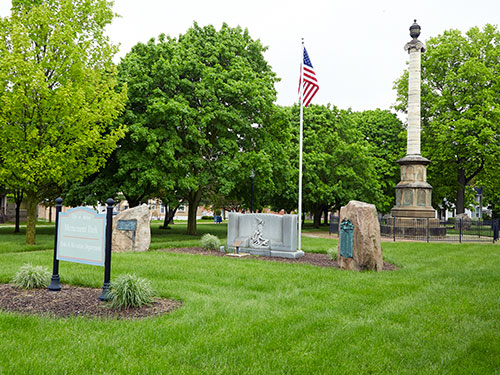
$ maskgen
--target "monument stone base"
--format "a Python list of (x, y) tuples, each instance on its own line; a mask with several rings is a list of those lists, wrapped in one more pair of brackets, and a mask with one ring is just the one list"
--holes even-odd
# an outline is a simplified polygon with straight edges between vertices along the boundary
[(247, 253), (252, 255), (267, 256), (275, 257), (290, 258), (294, 259), (299, 258), (304, 256), (304, 252), (302, 250), (292, 251), (283, 251), (266, 249), (246, 248), (240, 248), (240, 253), (242, 252)]
[(410, 219), (424, 218), (434, 219), (436, 215), (435, 211), (433, 207), (394, 207), (391, 212), (392, 216), (401, 219), (407, 218)]
[(238, 257), (239, 258), (248, 256), (251, 254), (245, 253), (227, 253), (226, 256), (234, 257)]
[(407, 239), (420, 239), (428, 237), (437, 238), (446, 238), (446, 227), (441, 227), (439, 219), (435, 218), (420, 218), (398, 217), (394, 218), (390, 218), (388, 223), (381, 228), (382, 234), (390, 237), (394, 236)]
[(401, 168), (401, 180), (396, 186), (396, 203), (391, 212), (391, 216), (399, 218), (429, 218), (431, 219), (436, 217), (436, 212), (432, 206), (432, 186), (426, 182), (426, 169), (430, 161), (420, 155), (406, 155), (405, 157), (397, 161)]

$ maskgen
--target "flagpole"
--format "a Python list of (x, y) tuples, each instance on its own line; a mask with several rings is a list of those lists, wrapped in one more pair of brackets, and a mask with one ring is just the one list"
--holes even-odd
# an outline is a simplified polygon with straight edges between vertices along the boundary
[(299, 143), (299, 184), (298, 207), (298, 250), (301, 251), (301, 240), (302, 218), (302, 169), (303, 137), (303, 74), (304, 52), (304, 40), (302, 37), (302, 49), (301, 60), (300, 83), (300, 94), (299, 98), (300, 110), (300, 120)]

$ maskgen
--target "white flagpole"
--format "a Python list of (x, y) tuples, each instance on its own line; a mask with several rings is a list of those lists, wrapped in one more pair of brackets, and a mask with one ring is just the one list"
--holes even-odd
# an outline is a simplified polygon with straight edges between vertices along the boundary
[(299, 98), (300, 112), (300, 121), (299, 144), (299, 184), (298, 207), (298, 251), (302, 250), (301, 247), (301, 239), (302, 217), (302, 164), (303, 142), (303, 71), (304, 49), (304, 40), (302, 37), (302, 51), (301, 58), (300, 81), (300, 94)]

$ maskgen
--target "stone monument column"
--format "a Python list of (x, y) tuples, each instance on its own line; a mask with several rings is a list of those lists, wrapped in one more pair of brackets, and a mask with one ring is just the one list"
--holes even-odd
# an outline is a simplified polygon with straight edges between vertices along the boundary
[(410, 29), (413, 40), (405, 45), (404, 49), (409, 53), (409, 65), (408, 110), (407, 150), (407, 155), (420, 155), (420, 131), (421, 113), (420, 109), (421, 95), (421, 53), (426, 51), (424, 44), (417, 39), (420, 33), (420, 27), (415, 22)]
[[(426, 51), (424, 44), (417, 39), (420, 34), (420, 27), (415, 21), (410, 28), (410, 35), (413, 39), (406, 44), (404, 48), (409, 54), (409, 74), (408, 107), (407, 152), (405, 157), (397, 161), (401, 168), (401, 180), (396, 186), (396, 206), (392, 209), (391, 213), (393, 217), (400, 218), (403, 224), (405, 218), (411, 219), (422, 218), (435, 218), (435, 211), (431, 205), (432, 191), (432, 186), (426, 182), (426, 168), (430, 161), (420, 155), (420, 135), (421, 131), (420, 126), (421, 116), (420, 109), (421, 53)], [(408, 219), (406, 225), (412, 225)]]

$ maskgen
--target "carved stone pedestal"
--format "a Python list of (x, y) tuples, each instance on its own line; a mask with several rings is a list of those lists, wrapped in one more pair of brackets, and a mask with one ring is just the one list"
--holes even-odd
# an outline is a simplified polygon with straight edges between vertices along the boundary
[(384, 227), (384, 234), (387, 238), (393, 236), (399, 238), (419, 240), (423, 240), (431, 238), (434, 239), (444, 239), (446, 236), (446, 227), (441, 227), (439, 219), (435, 218), (414, 218), (401, 217), (393, 219), (394, 221), (387, 223)]
[(435, 218), (435, 211), (432, 206), (432, 186), (426, 182), (426, 167), (431, 161), (419, 155), (408, 155), (398, 161), (401, 167), (401, 181), (396, 186), (396, 205), (391, 212), (392, 216), (398, 218)]

